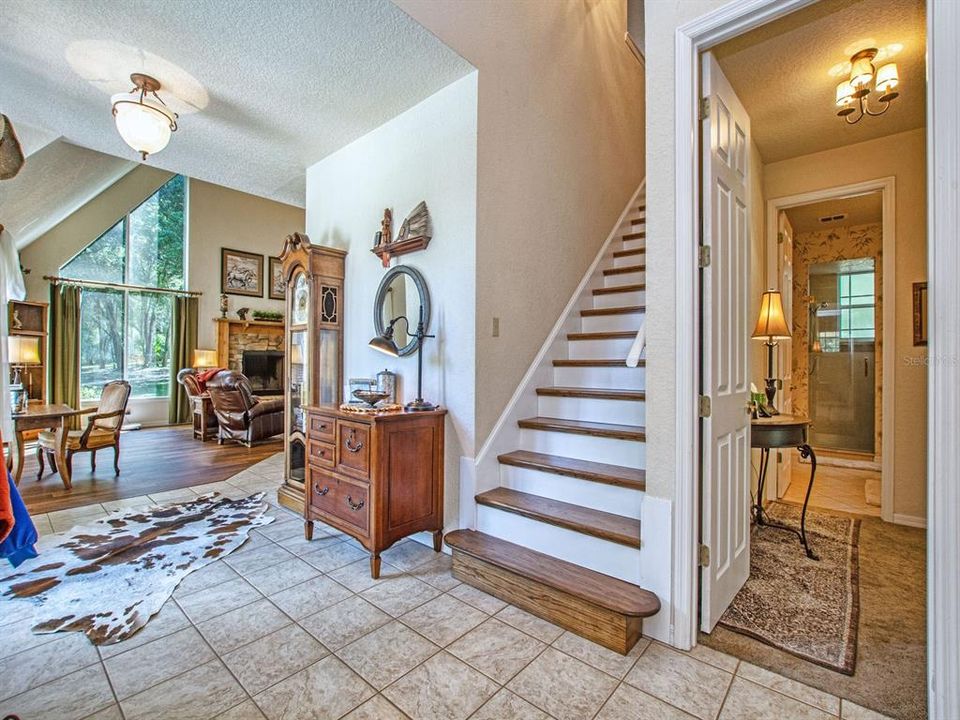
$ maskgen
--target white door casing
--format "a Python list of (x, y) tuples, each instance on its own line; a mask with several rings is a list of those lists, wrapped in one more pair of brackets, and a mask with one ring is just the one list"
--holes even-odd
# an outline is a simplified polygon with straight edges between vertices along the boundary
[[(771, 286), (781, 290), (785, 317), (789, 328), (793, 332), (793, 228), (785, 212), (778, 213), (777, 244), (775, 250), (776, 265), (773, 269), (775, 281)], [(793, 340), (781, 340), (778, 345), (778, 377), (782, 379), (782, 387), (778, 392), (778, 403), (780, 411), (786, 414), (793, 414), (792, 389), (792, 364)], [(791, 481), (793, 454), (790, 450), (777, 452), (777, 482), (767, 484), (771, 491), (767, 499), (778, 499), (785, 494)], [(805, 348), (798, 348), (798, 352), (804, 352)]]
[(750, 276), (749, 177), (750, 119), (710, 52), (703, 54), (702, 94), (709, 100), (709, 110), (701, 125), (703, 157), (702, 176), (703, 225), (702, 243), (711, 247), (711, 263), (702, 273), (703, 318), (702, 393), (711, 399), (711, 413), (703, 419), (701, 518), (703, 543), (709, 547), (709, 562), (701, 570), (701, 629), (709, 633), (749, 576), (750, 447), (748, 329)]

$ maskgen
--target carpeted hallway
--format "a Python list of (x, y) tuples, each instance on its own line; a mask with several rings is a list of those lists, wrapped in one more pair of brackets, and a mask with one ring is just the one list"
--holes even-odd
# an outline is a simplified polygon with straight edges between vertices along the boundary
[(926, 546), (924, 530), (885, 523), (877, 518), (863, 517), (860, 538), (860, 609), (858, 654), (855, 675), (847, 676), (805, 661), (753, 639), (718, 626), (711, 635), (700, 635), (701, 643), (892, 717), (908, 720), (921, 720), (927, 717), (926, 702), (926, 604), (925, 581)]

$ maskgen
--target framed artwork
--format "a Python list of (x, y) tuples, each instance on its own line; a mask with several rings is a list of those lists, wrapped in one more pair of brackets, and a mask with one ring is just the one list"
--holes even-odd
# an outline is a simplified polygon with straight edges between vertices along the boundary
[(269, 256), (269, 274), (270, 280), (269, 299), (285, 300), (285, 284), (283, 278), (282, 263), (279, 257)]
[(262, 297), (264, 293), (264, 255), (225, 248), (221, 248), (221, 292), (229, 294)]
[(928, 307), (927, 282), (917, 282), (913, 284), (913, 346), (927, 346), (928, 342)]

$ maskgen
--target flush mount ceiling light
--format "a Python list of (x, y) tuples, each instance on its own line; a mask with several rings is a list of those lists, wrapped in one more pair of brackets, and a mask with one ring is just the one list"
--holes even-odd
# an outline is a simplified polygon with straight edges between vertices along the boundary
[(111, 96), (112, 110), (118, 131), (124, 141), (145, 160), (148, 154), (155, 154), (166, 147), (172, 133), (177, 130), (178, 115), (167, 107), (157, 94), (161, 87), (161, 83), (151, 76), (133, 72), (130, 77), (134, 85), (130, 92), (117, 94)]
[[(899, 82), (897, 67), (895, 63), (887, 63), (876, 70), (873, 63), (878, 53), (877, 48), (867, 48), (855, 53), (850, 59), (851, 66), (849, 79), (842, 82), (836, 87), (836, 104), (840, 109), (837, 114), (849, 124), (856, 124), (866, 116), (878, 116), (883, 114), (889, 109), (891, 102), (900, 95), (895, 89)], [(880, 111), (871, 110), (869, 106), (869, 96), (872, 92), (879, 94), (879, 101), (884, 105)], [(859, 110), (859, 115), (851, 117)], [(873, 82), (873, 90), (869, 87)]]

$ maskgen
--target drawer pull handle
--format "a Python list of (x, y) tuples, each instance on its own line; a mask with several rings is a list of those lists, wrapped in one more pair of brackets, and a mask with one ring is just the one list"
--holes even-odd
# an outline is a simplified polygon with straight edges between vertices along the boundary
[(353, 511), (358, 511), (363, 508), (365, 504), (365, 500), (360, 500), (359, 503), (354, 503), (352, 500), (352, 496), (348, 496), (346, 500), (347, 504)]
[(362, 449), (364, 445), (362, 441), (355, 444), (351, 444), (355, 439), (356, 435), (355, 431), (351, 430), (350, 433), (350, 437), (348, 437), (345, 443), (347, 450), (352, 453), (357, 453)]
[(319, 484), (314, 486), (315, 492), (318, 496), (323, 496), (329, 493), (329, 486), (324, 486), (322, 490), (319, 488)]

